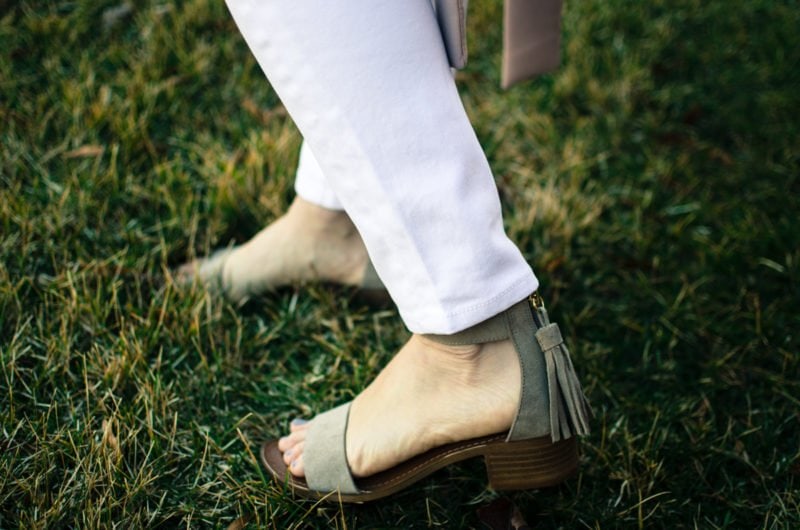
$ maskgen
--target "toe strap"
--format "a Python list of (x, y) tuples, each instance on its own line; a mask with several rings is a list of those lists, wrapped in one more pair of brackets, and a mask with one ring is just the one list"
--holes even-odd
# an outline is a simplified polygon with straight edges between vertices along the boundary
[(308, 427), (303, 454), (306, 481), (310, 489), (320, 492), (338, 491), (343, 494), (357, 494), (359, 490), (355, 484), (347, 463), (345, 438), (350, 406), (349, 402), (315, 417)]
[(225, 285), (224, 270), (226, 263), (233, 251), (233, 247), (228, 247), (217, 250), (207, 257), (202, 259), (199, 264), (198, 272), (200, 279), (208, 283), (214, 289), (218, 289), (225, 291), (228, 286)]

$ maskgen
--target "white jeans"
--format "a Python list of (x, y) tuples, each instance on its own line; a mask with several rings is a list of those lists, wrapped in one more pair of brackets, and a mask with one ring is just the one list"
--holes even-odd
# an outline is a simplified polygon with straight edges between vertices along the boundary
[(535, 290), (539, 283), (520, 252), (504, 233), (499, 198), (491, 171), (464, 110), (450, 70), (430, 0), (227, 0), (228, 7), (250, 48), (305, 139), (296, 184), (299, 196), (330, 209), (344, 208), (359, 230), (377, 271), (397, 305), (404, 322), (412, 332), (447, 334), (457, 332), (503, 311)]

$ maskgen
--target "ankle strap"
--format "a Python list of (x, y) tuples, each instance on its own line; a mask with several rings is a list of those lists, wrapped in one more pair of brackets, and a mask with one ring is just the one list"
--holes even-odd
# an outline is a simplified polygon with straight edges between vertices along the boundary
[(530, 314), (529, 300), (526, 298), (504, 311), (490, 318), (464, 330), (451, 335), (428, 334), (422, 335), (426, 338), (444, 345), (456, 345), (479, 344), (507, 339), (512, 337), (509, 325), (509, 317), (515, 320), (520, 320), (520, 313)]

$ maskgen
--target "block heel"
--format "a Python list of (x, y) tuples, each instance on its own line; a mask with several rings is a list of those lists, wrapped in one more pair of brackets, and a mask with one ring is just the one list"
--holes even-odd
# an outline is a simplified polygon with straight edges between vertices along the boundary
[(535, 489), (554, 486), (563, 482), (576, 473), (578, 466), (577, 440), (574, 438), (553, 442), (549, 436), (537, 438), (490, 445), (484, 456), (490, 488), (497, 490), (514, 490)]

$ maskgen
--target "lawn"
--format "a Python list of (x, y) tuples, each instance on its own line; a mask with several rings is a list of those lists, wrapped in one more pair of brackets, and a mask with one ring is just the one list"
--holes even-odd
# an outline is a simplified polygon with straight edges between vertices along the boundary
[[(476, 509), (500, 495), (486, 488), (482, 462), (448, 468), (410, 490), (374, 504), (340, 507), (295, 500), (264, 478), (254, 455), (261, 441), (283, 433), (290, 418), (323, 411), (354, 396), (380, 369), (408, 335), (394, 308), (365, 307), (347, 290), (318, 286), (288, 288), (238, 307), (198, 287), (182, 290), (172, 281), (171, 268), (193, 256), (249, 238), (289, 204), (300, 136), (250, 54), (221, 1), (134, 2), (128, 11), (113, 1), (0, 1), (0, 528), (224, 528), (241, 516), (249, 517), (249, 528), (480, 528)], [(500, 1), (471, 2), (470, 64), (457, 76), (466, 107), (497, 177), (508, 231), (537, 271), (552, 316), (561, 323), (596, 414), (591, 435), (583, 440), (580, 475), (558, 488), (510, 495), (534, 528), (800, 528), (800, 9), (795, 1), (743, 0), (566, 1), (562, 68), (505, 92), (499, 91)]]

